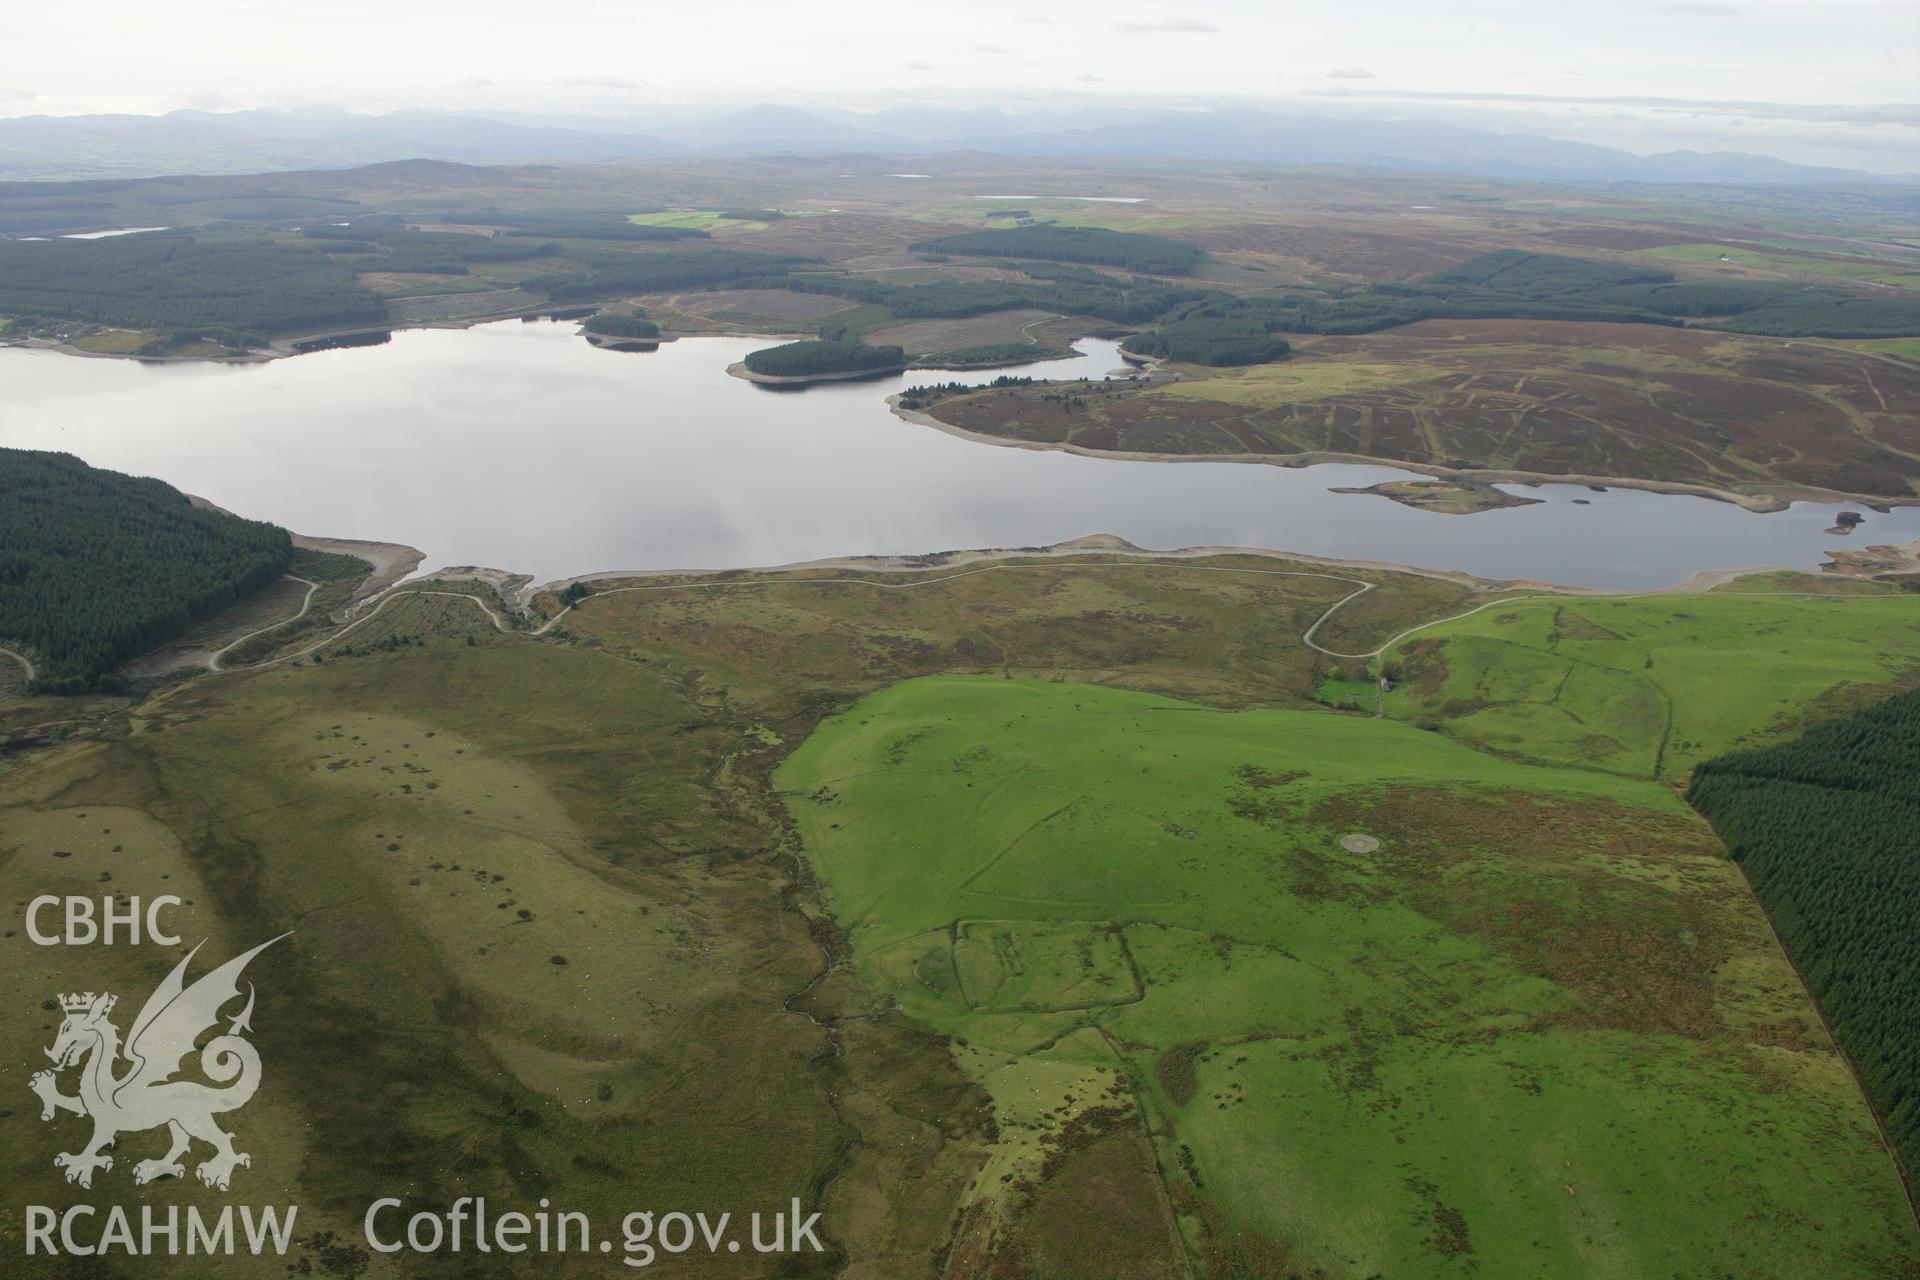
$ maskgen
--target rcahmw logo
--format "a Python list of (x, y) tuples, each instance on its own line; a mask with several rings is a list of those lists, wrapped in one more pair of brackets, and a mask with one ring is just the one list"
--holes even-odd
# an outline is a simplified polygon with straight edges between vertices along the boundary
[[(69, 1114), (92, 1121), (92, 1135), (78, 1150), (53, 1156), (68, 1182), (91, 1189), (96, 1172), (112, 1171), (119, 1136), (165, 1127), (171, 1143), (164, 1153), (132, 1165), (135, 1185), (186, 1176), (184, 1159), (199, 1142), (213, 1150), (194, 1170), (200, 1183), (226, 1192), (236, 1171), (253, 1163), (214, 1118), (241, 1109), (255, 1094), (261, 1081), (261, 1058), (247, 1038), (256, 995), (248, 983), (244, 1008), (228, 1019), (226, 1029), (196, 1048), (196, 1040), (220, 1023), (222, 1009), (241, 996), (240, 976), (250, 962), (284, 934), (237, 956), (188, 986), (184, 976), (200, 946), (183, 958), (149, 997), (123, 1037), (111, 1016), (118, 1002), (115, 994), (90, 992), (60, 996), (64, 1017), (47, 1056), (54, 1066), (31, 1077), (30, 1088), (41, 1098), (43, 1122)], [(85, 1222), (101, 1212), (80, 1204), (58, 1214), (46, 1206), (28, 1206), (26, 1252), (90, 1254), (119, 1248), (140, 1255), (158, 1243), (159, 1252), (233, 1252), (235, 1241), (231, 1206), (210, 1223), (192, 1206), (183, 1227), (177, 1210), (143, 1206), (138, 1233), (121, 1207), (110, 1207), (96, 1245), (75, 1238)], [(271, 1209), (256, 1218), (251, 1208), (242, 1208), (244, 1243), (250, 1252), (284, 1251), (298, 1209), (287, 1207), (283, 1224)], [(200, 1074), (213, 1083), (175, 1078), (196, 1054)], [(78, 1068), (75, 1094), (61, 1093), (59, 1073)]]

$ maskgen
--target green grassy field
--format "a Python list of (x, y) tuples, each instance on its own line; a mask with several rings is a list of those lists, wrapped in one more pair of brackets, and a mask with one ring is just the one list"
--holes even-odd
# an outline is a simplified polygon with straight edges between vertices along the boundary
[(1832, 256), (1818, 257), (1795, 252), (1768, 253), (1740, 247), (1709, 243), (1694, 243), (1659, 247), (1648, 251), (1648, 256), (1668, 262), (1691, 265), (1728, 264), (1789, 278), (1811, 277), (1844, 281), (1862, 281), (1909, 289), (1920, 287), (1920, 273), (1916, 273), (1911, 262), (1899, 259), (1859, 257), (1857, 261), (1844, 261)]
[(1857, 344), (1863, 349), (1920, 360), (1920, 338), (1908, 339), (1873, 340)]
[[(1015, 1219), (1083, 1139), (1073, 1121), (1087, 1106), (1143, 1108), (1179, 1228), (1226, 1266), (1225, 1241), (1315, 1275), (1882, 1275), (1920, 1244), (1869, 1116), (1741, 883), (1707, 828), (1665, 788), (1600, 773), (1512, 764), (1395, 722), (1308, 712), (1222, 712), (1147, 694), (1031, 679), (936, 677), (890, 686), (822, 725), (777, 774), (866, 982), (961, 1047), (960, 1062), (993, 1097), (1001, 1147), (971, 1190), (975, 1211)], [(1110, 1275), (1092, 1254), (1049, 1274)], [(1341, 836), (1370, 835), (1378, 848), (1349, 853)]]
[[(1597, 599), (1557, 596), (1522, 599), (1419, 631), (1385, 655), (1400, 683), (1384, 702), (1389, 717), (1431, 723), (1467, 743), (1522, 758), (1649, 778), (1679, 779), (1697, 762), (1737, 747), (1759, 745), (1792, 735), (1810, 720), (1850, 710), (1920, 680), (1920, 597), (1867, 583), (1847, 592), (1806, 590), (1823, 582), (1794, 574), (1790, 581), (1746, 579), (1708, 595)], [(1741, 595), (1740, 591), (1807, 591), (1796, 595)]]
[(638, 225), (704, 230), (719, 233), (734, 231), (765, 231), (772, 224), (768, 221), (743, 216), (736, 210), (668, 210), (663, 212), (628, 215), (628, 221)]
[(79, 350), (101, 353), (125, 355), (135, 353), (158, 336), (151, 330), (112, 330), (77, 338), (71, 344)]

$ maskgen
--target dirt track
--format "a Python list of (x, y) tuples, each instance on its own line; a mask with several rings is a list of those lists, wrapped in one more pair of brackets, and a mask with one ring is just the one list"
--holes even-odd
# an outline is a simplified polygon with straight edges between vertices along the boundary
[(307, 614), (319, 583), (295, 575), (286, 575), (293, 581), (305, 583), (308, 589), (297, 612), (290, 616), (241, 636), (208, 655), (206, 663), (209, 670), (217, 671), (222, 670), (225, 655), (246, 642), (256, 637), (289, 625)]
[(24, 655), (9, 648), (0, 647), (0, 654), (12, 659), (19, 664), (23, 671), (25, 679), (30, 682), (36, 678), (36, 670), (32, 662)]

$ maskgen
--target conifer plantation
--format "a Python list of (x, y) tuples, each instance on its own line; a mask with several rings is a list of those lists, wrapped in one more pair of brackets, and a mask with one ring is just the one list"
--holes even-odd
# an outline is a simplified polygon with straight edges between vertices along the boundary
[(39, 680), (47, 692), (68, 693), (119, 688), (115, 666), (180, 634), (193, 622), (226, 608), (284, 573), (293, 554), (289, 533), (280, 527), (194, 506), (185, 495), (158, 480), (93, 468), (68, 454), (0, 448), (0, 639), (28, 648), (40, 661)]
[(1920, 915), (1920, 690), (1900, 695), (1853, 716), (1818, 725), (1797, 739), (1774, 747), (1731, 753), (1699, 766), (1687, 797), (1714, 825), (1744, 868), (1783, 942), (1857, 1069), (1911, 1180), (1920, 1163), (1920, 939), (1912, 924)]

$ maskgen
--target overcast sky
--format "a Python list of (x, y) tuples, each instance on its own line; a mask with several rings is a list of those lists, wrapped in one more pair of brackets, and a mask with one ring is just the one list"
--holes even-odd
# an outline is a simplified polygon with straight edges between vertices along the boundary
[(538, 5), (516, 0), (96, 0), (70, 4), (8, 0), (0, 31), (0, 115), (318, 106), (624, 114), (659, 104), (821, 103), (856, 109), (908, 104), (1029, 106), (1075, 100), (1174, 105), (1255, 104), (1432, 117), (1652, 151), (1686, 147), (1736, 149), (1879, 170), (1920, 171), (1920, 0), (1319, 0), (1206, 0), (1174, 4), (1140, 0), (941, 0), (574, 0)]

